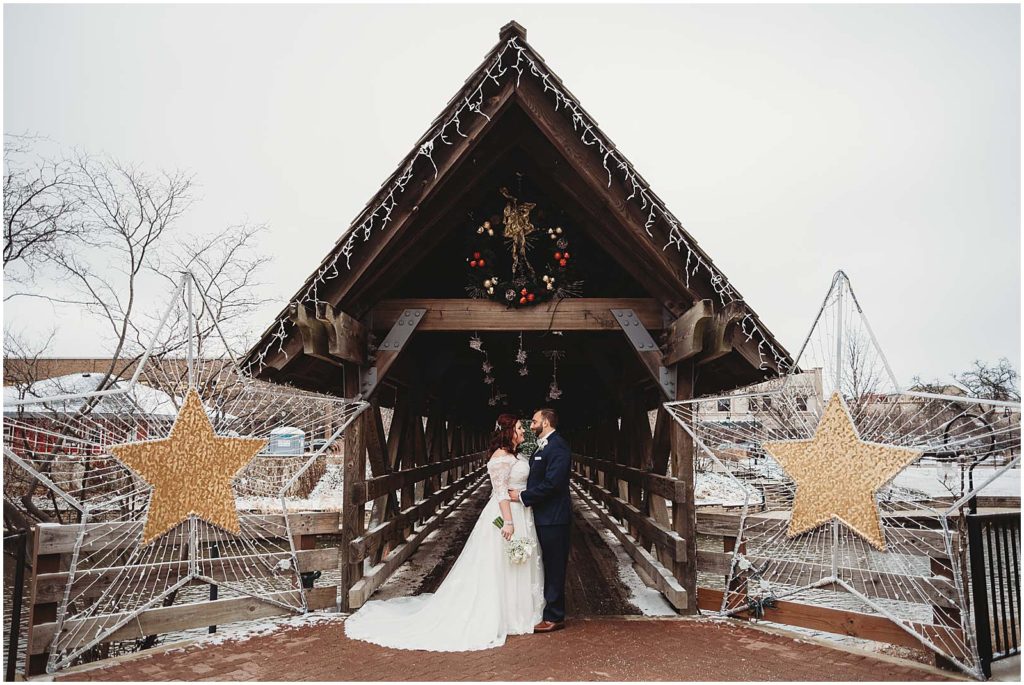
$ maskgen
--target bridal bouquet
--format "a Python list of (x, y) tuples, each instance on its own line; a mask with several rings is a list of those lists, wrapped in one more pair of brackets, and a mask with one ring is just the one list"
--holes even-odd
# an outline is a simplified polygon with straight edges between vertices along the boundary
[[(515, 538), (510, 541), (506, 547), (506, 552), (510, 562), (514, 564), (520, 564), (524, 563), (532, 556), (534, 544), (525, 539), (521, 538)], [(502, 529), (504, 523), (503, 518), (499, 516), (492, 521), (496, 528)]]
[(533, 555), (533, 544), (525, 539), (521, 538), (514, 538), (507, 546), (507, 555), (511, 563), (516, 564), (523, 564)]

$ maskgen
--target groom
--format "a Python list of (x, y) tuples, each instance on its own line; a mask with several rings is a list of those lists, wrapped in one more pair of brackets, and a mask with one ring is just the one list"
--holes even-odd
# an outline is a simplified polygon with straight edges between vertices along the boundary
[(569, 533), (571, 514), (571, 503), (569, 491), (569, 477), (571, 465), (571, 453), (568, 443), (557, 433), (558, 415), (553, 409), (538, 409), (532, 417), (531, 429), (538, 437), (538, 449), (533, 455), (526, 489), (522, 491), (509, 490), (510, 498), (532, 508), (543, 560), (545, 605), (542, 622), (533, 628), (535, 633), (556, 631), (565, 627), (565, 589), (566, 567), (570, 550)]

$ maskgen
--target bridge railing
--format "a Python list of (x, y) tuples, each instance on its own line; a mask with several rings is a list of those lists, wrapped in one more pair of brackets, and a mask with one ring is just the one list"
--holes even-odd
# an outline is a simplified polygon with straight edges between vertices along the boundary
[[(61, 524), (43, 523), (33, 527), (27, 561), (30, 570), (25, 676), (45, 673), (51, 645), (56, 636), (58, 607), (68, 591), (72, 555), (81, 536), (81, 548), (86, 550), (97, 535), (108, 541), (115, 538), (108, 533), (111, 526), (126, 525), (109, 523), (81, 524)], [(152, 643), (157, 636), (193, 629), (290, 614), (291, 610), (284, 606), (246, 596), (151, 608), (143, 611), (96, 646), (96, 658), (113, 655), (106, 645), (150, 637)], [(336, 546), (317, 547), (320, 536), (337, 537), (339, 524), (339, 512), (288, 513), (291, 530), (297, 533), (294, 540), (299, 573), (307, 575), (338, 569), (339, 552)], [(71, 591), (76, 598), (86, 601), (100, 596), (125, 568), (115, 567), (91, 567), (76, 574)], [(336, 607), (338, 587), (333, 584), (305, 590), (309, 610)], [(164, 579), (187, 574), (187, 564), (176, 559), (152, 564), (152, 577)], [(251, 526), (253, 531), (282, 529), (281, 515), (265, 515), (266, 525)], [(252, 565), (251, 573), (274, 572), (263, 565)], [(126, 547), (136, 539), (130, 535), (120, 536)], [(194, 580), (191, 585), (204, 585), (204, 581)], [(112, 617), (102, 617), (109, 625)]]

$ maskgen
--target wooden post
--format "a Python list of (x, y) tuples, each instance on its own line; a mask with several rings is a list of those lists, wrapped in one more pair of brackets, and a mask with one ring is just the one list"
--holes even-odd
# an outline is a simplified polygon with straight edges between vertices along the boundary
[[(673, 530), (685, 539), (687, 552), (685, 561), (672, 563), (672, 571), (678, 581), (687, 593), (688, 607), (687, 613), (697, 613), (697, 561), (696, 538), (696, 517), (694, 499), (694, 445), (691, 436), (680, 426), (673, 421), (671, 435), (671, 446), (675, 471), (673, 475), (686, 485), (686, 502), (673, 502)], [(691, 362), (680, 362), (677, 366), (677, 400), (693, 399), (693, 366)]]
[[(933, 623), (956, 630), (961, 629), (961, 613), (960, 608), (932, 605)], [(931, 572), (933, 576), (949, 578), (952, 585), (952, 560), (929, 558)], [(953, 671), (959, 670), (956, 665), (938, 653), (933, 653), (934, 665), (940, 668)]]
[[(54, 602), (36, 603), (38, 589), (37, 585), (40, 574), (61, 572), (61, 554), (38, 554), (41, 537), (39, 527), (58, 524), (38, 524), (32, 531), (31, 557), (25, 561), (30, 564), (32, 573), (31, 588), (29, 599), (29, 620), (28, 633), (26, 639), (26, 650), (32, 644), (34, 627), (41, 624), (52, 623), (56, 621), (58, 604)], [(41, 653), (28, 655), (25, 664), (25, 673), (26, 677), (45, 673), (49, 651)]]
[[(350, 562), (350, 544), (352, 540), (362, 535), (365, 529), (365, 508), (362, 495), (365, 489), (366, 467), (366, 430), (365, 425), (366, 413), (364, 412), (353, 421), (345, 432), (344, 439), (343, 484), (344, 491), (341, 521), (341, 548), (339, 556), (340, 574), (339, 597), (341, 611), (349, 611), (349, 590), (362, 576), (360, 561)], [(356, 397), (359, 393), (359, 369), (356, 364), (346, 363), (344, 367), (344, 397)]]

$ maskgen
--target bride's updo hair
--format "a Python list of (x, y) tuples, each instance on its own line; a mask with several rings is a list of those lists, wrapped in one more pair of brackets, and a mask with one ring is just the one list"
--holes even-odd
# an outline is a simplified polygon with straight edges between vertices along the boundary
[(500, 414), (496, 423), (496, 428), (491, 438), (489, 447), (492, 453), (498, 449), (503, 449), (508, 452), (514, 454), (515, 450), (514, 445), (515, 429), (517, 421), (517, 417), (512, 414)]

